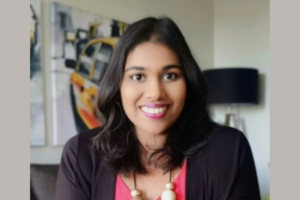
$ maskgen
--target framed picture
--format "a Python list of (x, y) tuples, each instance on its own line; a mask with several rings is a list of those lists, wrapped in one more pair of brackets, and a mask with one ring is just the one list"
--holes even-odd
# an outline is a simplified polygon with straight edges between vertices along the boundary
[(43, 73), (41, 65), (41, 18), (40, 20), (41, 9), (40, 0), (30, 0), (30, 146), (40, 146), (45, 145), (45, 138), (46, 134), (45, 125), (45, 120), (44, 97), (44, 91), (43, 87), (44, 83)]
[(51, 8), (51, 25), (52, 37), (51, 41), (52, 49), (52, 77), (53, 117), (54, 145), (64, 145), (69, 138), (80, 132), (100, 126), (102, 125), (95, 115), (95, 102), (100, 81), (107, 67), (111, 54), (115, 47), (119, 38), (127, 28), (129, 24), (115, 20), (110, 19), (57, 3), (52, 3)]

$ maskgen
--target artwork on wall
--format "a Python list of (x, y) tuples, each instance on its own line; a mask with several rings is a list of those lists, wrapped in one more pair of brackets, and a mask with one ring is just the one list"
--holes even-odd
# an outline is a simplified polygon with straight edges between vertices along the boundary
[(40, 0), (30, 0), (30, 146), (40, 146), (45, 145), (45, 120), (43, 86), (43, 74), (41, 66), (41, 25), (40, 14), (41, 9)]
[(54, 145), (64, 145), (69, 138), (80, 132), (97, 127), (101, 125), (96, 116), (94, 107), (99, 83), (103, 74), (106, 69), (111, 54), (119, 38), (127, 28), (128, 24), (118, 21), (110, 19), (57, 3), (51, 3), (51, 20), (52, 70), (51, 75), (52, 79), (53, 119), (53, 137)]

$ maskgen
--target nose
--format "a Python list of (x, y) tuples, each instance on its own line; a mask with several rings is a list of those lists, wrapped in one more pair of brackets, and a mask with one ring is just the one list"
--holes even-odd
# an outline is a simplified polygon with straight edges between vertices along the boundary
[(145, 95), (148, 100), (154, 101), (158, 101), (163, 99), (165, 95), (165, 93), (163, 85), (160, 80), (156, 80), (158, 79), (149, 81), (146, 87)]

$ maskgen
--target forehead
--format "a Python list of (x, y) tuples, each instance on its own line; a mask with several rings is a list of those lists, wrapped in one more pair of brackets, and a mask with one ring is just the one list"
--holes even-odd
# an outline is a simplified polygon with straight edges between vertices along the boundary
[(174, 51), (167, 46), (163, 44), (151, 42), (145, 42), (136, 46), (128, 55), (125, 66), (125, 69), (129, 67), (136, 66), (140, 66), (148, 68), (163, 67), (167, 65), (179, 65), (179, 62), (177, 57)]

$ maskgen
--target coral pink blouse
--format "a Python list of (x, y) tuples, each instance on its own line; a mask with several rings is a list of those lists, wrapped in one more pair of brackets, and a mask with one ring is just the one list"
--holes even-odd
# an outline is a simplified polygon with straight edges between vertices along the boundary
[[(175, 179), (173, 183), (174, 183), (175, 186), (174, 191), (176, 195), (176, 200), (185, 200), (185, 194), (186, 176), (186, 162), (184, 162), (184, 164), (179, 174)], [(131, 200), (132, 198), (130, 192), (131, 194), (131, 191), (123, 181), (119, 175), (117, 175), (116, 183), (115, 196), (115, 200)], [(157, 200), (161, 200), (161, 197), (158, 197)]]

